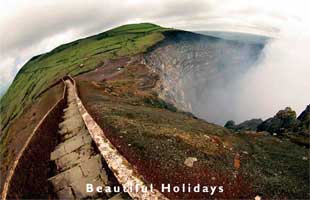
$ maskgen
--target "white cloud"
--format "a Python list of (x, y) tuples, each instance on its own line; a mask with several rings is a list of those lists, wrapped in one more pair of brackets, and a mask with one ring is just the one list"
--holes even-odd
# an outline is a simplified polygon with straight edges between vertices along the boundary
[(223, 1), (213, 0), (150, 0), (146, 1), (142, 0), (94, 0), (90, 1), (78, 0), (49, 0), (41, 1), (19, 0), (1, 0), (0, 5), (0, 36), (1, 40), (0, 49), (0, 87), (2, 90), (8, 86), (21, 66), (34, 55), (40, 54), (50, 50), (63, 43), (100, 32), (112, 27), (126, 23), (139, 22), (150, 22), (157, 23), (163, 26), (192, 30), (205, 30), (209, 28), (224, 26), (246, 26), (254, 29), (269, 30), (280, 29), (285, 26), (288, 20), (302, 21), (309, 20), (308, 3), (306, 0), (257, 0), (253, 1), (243, 0), (227, 0)]
[[(273, 5), (274, 1), (270, 1), (271, 4), (265, 4), (257, 5), (265, 11), (261, 12), (259, 16), (265, 16), (254, 21), (258, 22), (260, 20), (266, 20), (267, 24), (271, 22), (277, 22), (275, 27), (280, 30), (276, 38), (265, 47), (262, 56), (258, 62), (245, 73), (239, 73), (240, 77), (236, 80), (230, 73), (222, 79), (218, 78), (214, 81), (212, 86), (206, 85), (202, 90), (198, 99), (192, 97), (194, 102), (193, 111), (201, 117), (213, 122), (223, 124), (228, 120), (234, 120), (238, 122), (253, 118), (261, 118), (265, 119), (272, 116), (278, 111), (288, 106), (292, 107), (298, 114), (302, 112), (310, 102), (310, 83), (309, 79), (310, 73), (310, 69), (309, 65), (310, 61), (309, 55), (310, 35), (310, 15), (307, 9), (310, 4), (310, 2), (302, 1), (287, 2), (283, 1)], [(259, 13), (258, 10), (253, 10), (253, 8), (244, 8), (242, 12), (236, 12), (236, 16), (245, 13)], [(264, 12), (272, 14), (274, 20), (268, 20), (268, 15), (263, 15)], [(273, 13), (270, 9), (277, 5)], [(234, 66), (237, 70), (239, 66)], [(270, 7), (265, 9), (266, 5)], [(250, 16), (254, 19), (256, 17)], [(253, 25), (256, 23), (249, 23)]]
[[(0, 80), (0, 85), (6, 87), (8, 86), (8, 83), (11, 79), (13, 75), (14, 77), (14, 68), (12, 67), (1, 67), (0, 70), (0, 75), (1, 73)], [(1, 61), (1, 63), (2, 65), (7, 66), (13, 66), (15, 65), (14, 58), (7, 58)], [(0, 90), (1, 91), (0, 94), (2, 91)]]

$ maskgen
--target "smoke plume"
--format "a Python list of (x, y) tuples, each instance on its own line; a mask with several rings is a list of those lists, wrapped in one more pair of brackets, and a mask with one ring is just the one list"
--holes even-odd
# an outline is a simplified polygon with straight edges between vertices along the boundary
[[(278, 111), (288, 106), (292, 107), (297, 113), (302, 112), (310, 102), (310, 59), (309, 55), (310, 35), (310, 30), (306, 15), (291, 19), (289, 18), (281, 27), (277, 37), (271, 40), (266, 44), (257, 61), (252, 64), (245, 73), (240, 71), (239, 76), (227, 75), (216, 80), (214, 79), (212, 84), (206, 85), (200, 93), (200, 98), (195, 98), (198, 96), (191, 95), (190, 100), (192, 108), (192, 112), (198, 116), (214, 123), (222, 124), (231, 119), (240, 122), (248, 119), (257, 118), (265, 119), (272, 116)], [(245, 49), (240, 49), (244, 56), (248, 57)], [(187, 79), (195, 80), (193, 76)]]

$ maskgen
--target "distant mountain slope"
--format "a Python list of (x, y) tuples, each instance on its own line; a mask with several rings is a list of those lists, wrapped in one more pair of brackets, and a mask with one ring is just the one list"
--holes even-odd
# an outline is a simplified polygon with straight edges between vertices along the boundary
[(16, 76), (12, 84), (0, 100), (1, 129), (5, 130), (9, 122), (21, 114), (26, 107), (36, 100), (39, 95), (43, 92), (51, 85), (67, 74), (75, 75), (93, 69), (97, 66), (102, 64), (105, 60), (122, 56), (135, 54), (146, 51), (146, 49), (164, 38), (161, 32), (170, 30), (153, 24), (147, 23), (133, 24), (121, 26), (88, 38), (80, 39), (70, 43), (62, 45), (47, 53), (33, 57), (23, 66)]
[(267, 41), (271, 38), (266, 36), (260, 35), (247, 33), (237, 32), (232, 32), (214, 31), (199, 31), (198, 33), (209, 36), (212, 36), (228, 40), (244, 42), (247, 41), (245, 42), (256, 44), (263, 44), (267, 42)]

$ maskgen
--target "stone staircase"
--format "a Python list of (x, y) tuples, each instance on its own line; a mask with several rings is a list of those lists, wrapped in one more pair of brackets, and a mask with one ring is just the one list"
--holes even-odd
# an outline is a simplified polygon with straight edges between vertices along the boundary
[(113, 193), (97, 193), (95, 189), (92, 193), (86, 192), (86, 184), (91, 183), (94, 187), (99, 186), (105, 187), (105, 186), (113, 184), (111, 180), (116, 180), (110, 172), (102, 157), (98, 152), (86, 128), (75, 101), (74, 90), (70, 83), (66, 80), (66, 84), (68, 87), (68, 107), (64, 109), (63, 122), (59, 124), (59, 129), (60, 142), (50, 156), (50, 158), (56, 165), (57, 170), (55, 175), (48, 179), (52, 183), (54, 191), (59, 199), (110, 199), (108, 198), (117, 199), (129, 199), (128, 195), (121, 193), (117, 194)]

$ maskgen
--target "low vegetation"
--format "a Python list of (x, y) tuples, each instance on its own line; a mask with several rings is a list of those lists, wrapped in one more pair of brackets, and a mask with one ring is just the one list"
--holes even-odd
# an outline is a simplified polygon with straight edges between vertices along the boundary
[[(121, 26), (105, 32), (86, 38), (77, 40), (67, 44), (62, 45), (45, 54), (35, 56), (28, 61), (21, 69), (16, 76), (13, 82), (7, 91), (0, 99), (0, 125), (1, 129), (0, 136), (1, 180), (6, 176), (6, 171), (14, 160), (17, 153), (22, 146), (25, 140), (30, 134), (38, 121), (28, 118), (28, 122), (21, 124), (18, 119), (24, 118), (32, 113), (35, 105), (45, 103), (42, 99), (47, 90), (63, 77), (69, 74), (73, 76), (89, 71), (101, 65), (109, 60), (125, 56), (129, 56), (144, 52), (151, 46), (164, 39), (162, 32), (171, 30), (149, 23), (144, 23), (140, 24), (134, 24)], [(22, 131), (16, 128), (27, 124), (27, 128)], [(4, 183), (0, 181), (0, 187)], [(43, 111), (47, 109), (40, 109)]]
[[(206, 122), (186, 113), (180, 111), (158, 98), (155, 87), (145, 87), (150, 79), (154, 78), (148, 68), (140, 64), (125, 66), (121, 71), (117, 71), (117, 64), (113, 70), (108, 66), (103, 67), (101, 73), (110, 78), (102, 79), (97, 79), (85, 72), (78, 81), (80, 95), (87, 109), (98, 123), (105, 131), (110, 140), (120, 151), (139, 171), (147, 180), (157, 186), (163, 183), (169, 183), (176, 186), (181, 183), (217, 185), (223, 185), (225, 189), (225, 194), (211, 197), (200, 193), (170, 193), (164, 194), (173, 199), (233, 198), (237, 199), (241, 198), (248, 199), (259, 195), (265, 198), (285, 199), (286, 198), (308, 198), (309, 174), (308, 170), (309, 154), (308, 150), (285, 139), (280, 139), (271, 135), (262, 133), (254, 133), (250, 134), (242, 133), (237, 134), (217, 125)], [(187, 158), (196, 158), (197, 160), (191, 168), (184, 164)], [(235, 162), (240, 162), (236, 167)]]
[(27, 106), (31, 105), (45, 89), (65, 75), (69, 74), (73, 76), (93, 69), (108, 59), (115, 58), (127, 55), (132, 55), (146, 51), (151, 46), (162, 40), (165, 37), (160, 33), (169, 29), (152, 24), (144, 23), (142, 24), (134, 24), (121, 26), (97, 35), (82, 39), (66, 44), (62, 45), (47, 53), (40, 55), (34, 57), (27, 62), (18, 73), (9, 89), (1, 99), (0, 106), (2, 137), (6, 132), (9, 122), (19, 116)]

